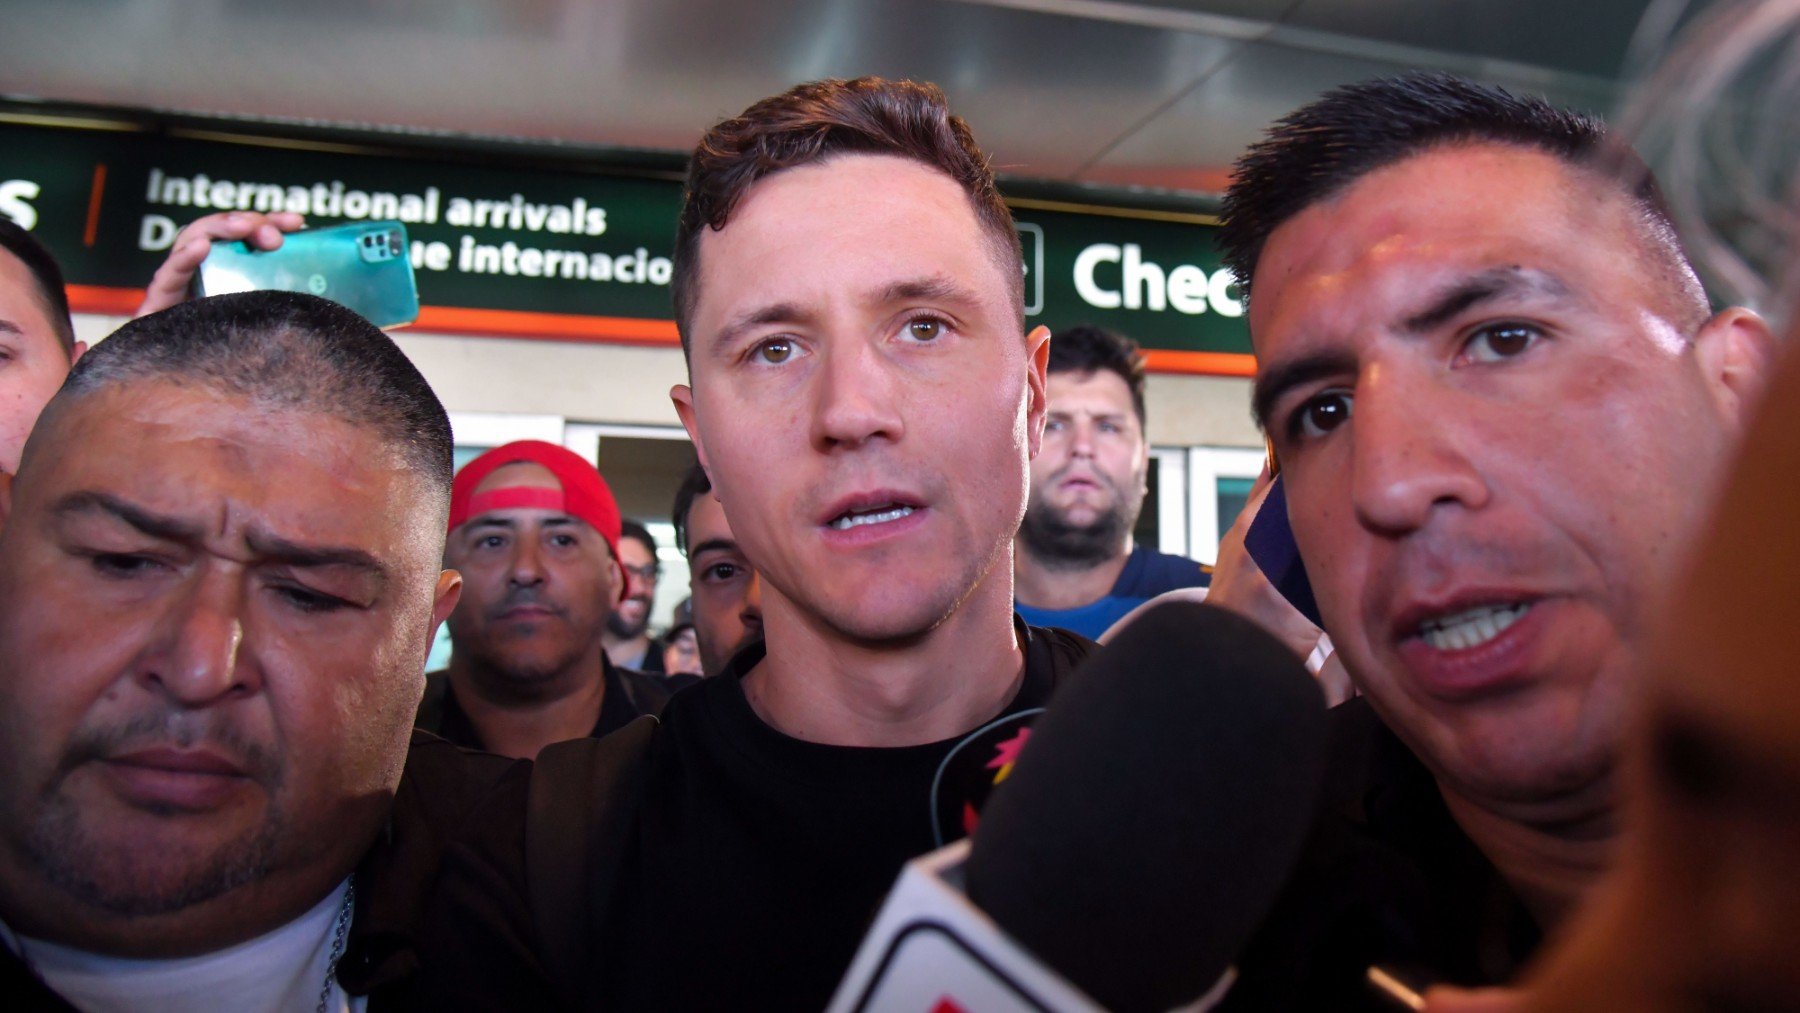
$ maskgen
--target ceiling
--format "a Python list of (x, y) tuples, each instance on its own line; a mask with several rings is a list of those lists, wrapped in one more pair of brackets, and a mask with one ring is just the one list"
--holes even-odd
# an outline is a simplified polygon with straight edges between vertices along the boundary
[[(872, 74), (932, 80), (943, 86), (1004, 173), (1068, 182), (1216, 191), (1232, 158), (1272, 119), (1334, 85), (1417, 67), (1449, 70), (1604, 112), (1615, 108), (1635, 29), (1650, 0), (619, 0), (0, 0), (0, 94), (192, 112), (401, 127), (574, 144), (688, 150), (709, 124), (801, 79)], [(1679, 11), (1683, 0), (1657, 0), (1658, 12)]]

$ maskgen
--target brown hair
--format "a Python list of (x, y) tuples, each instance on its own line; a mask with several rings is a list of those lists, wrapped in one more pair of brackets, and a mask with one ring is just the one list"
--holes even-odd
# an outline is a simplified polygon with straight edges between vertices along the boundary
[(866, 77), (805, 83), (754, 104), (739, 115), (716, 124), (701, 140), (690, 160), (681, 215), (677, 227), (672, 288), (675, 315), (685, 354), (690, 344), (689, 319), (697, 298), (698, 247), (703, 229), (723, 230), (737, 204), (760, 179), (781, 171), (847, 153), (889, 154), (911, 159), (945, 172), (965, 191), (1011, 283), (1011, 298), (1023, 322), (1022, 252), (1011, 214), (1000, 195), (991, 169), (965, 121), (950, 113), (944, 93), (933, 84)]

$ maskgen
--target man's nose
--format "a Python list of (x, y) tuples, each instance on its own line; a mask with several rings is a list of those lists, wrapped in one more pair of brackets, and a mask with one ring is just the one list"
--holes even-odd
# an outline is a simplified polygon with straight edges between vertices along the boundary
[(1092, 458), (1094, 454), (1096, 427), (1091, 419), (1073, 419), (1068, 424), (1070, 455), (1079, 457)]
[(531, 537), (520, 537), (513, 541), (508, 574), (509, 583), (519, 586), (532, 586), (542, 582), (544, 575), (540, 548), (536, 539)]
[(1423, 526), (1436, 508), (1452, 505), (1478, 510), (1489, 499), (1486, 482), (1471, 454), (1478, 438), (1498, 438), (1498, 434), (1480, 434), (1479, 407), (1426, 370), (1376, 366), (1365, 371), (1355, 389), (1349, 426), (1354, 474), (1352, 496), (1359, 518), (1367, 528), (1389, 534), (1402, 534)]
[(740, 620), (745, 626), (760, 629), (762, 624), (762, 617), (760, 599), (760, 577), (753, 571), (749, 574), (746, 584), (744, 601), (739, 613)]
[(202, 572), (181, 592), (173, 596), (158, 628), (150, 650), (142, 657), (139, 678), (187, 707), (203, 707), (230, 697), (254, 694), (261, 686), (254, 666), (244, 658), (244, 615), (250, 590), (242, 578), (228, 573)]
[(821, 360), (814, 373), (814, 443), (823, 451), (842, 446), (856, 447), (876, 438), (899, 439), (904, 428), (897, 404), (898, 387), (893, 364), (870, 342), (857, 338), (830, 343), (819, 354)]

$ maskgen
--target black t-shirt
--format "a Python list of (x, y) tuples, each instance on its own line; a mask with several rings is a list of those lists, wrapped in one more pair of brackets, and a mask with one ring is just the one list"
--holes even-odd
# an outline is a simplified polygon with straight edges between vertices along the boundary
[[(1026, 669), (1018, 695), (985, 731), (926, 745), (898, 748), (836, 747), (789, 738), (760, 721), (746, 700), (739, 679), (763, 657), (760, 649), (743, 652), (719, 677), (671, 702), (654, 745), (635, 854), (628, 856), (605, 944), (610, 972), (603, 987), (608, 1006), (624, 1009), (823, 1009), (904, 862), (961, 837), (1000, 767), (987, 767), (1029, 722), (1091, 645), (1067, 633), (1020, 626), (1026, 637)], [(698, 959), (669, 959), (684, 952)]]
[[(545, 1008), (574, 993), (590, 998), (582, 1005), (624, 1010), (823, 1009), (904, 862), (964, 836), (1043, 703), (1095, 645), (1073, 634), (1016, 624), (1025, 645), (1025, 674), (1015, 699), (990, 722), (955, 740), (904, 748), (834, 747), (796, 740), (767, 727), (748, 705), (739, 680), (764, 657), (761, 644), (745, 649), (724, 672), (672, 699), (642, 750), (642, 796), (623, 851), (598, 852), (582, 842), (588, 870), (562, 873), (527, 867), (527, 839), (540, 824), (526, 820), (530, 784), (521, 779), (470, 823), (477, 829), (447, 856), (445, 884), (428, 925), (424, 1003), (459, 1009)], [(547, 956), (530, 900), (531, 886), (549, 876), (574, 879), (566, 889), (590, 893), (593, 881), (609, 883), (607, 898), (582, 930), (580, 980), (554, 984), (556, 962)], [(592, 825), (579, 809), (584, 799), (572, 799), (569, 826)]]
[(1430, 773), (1360, 697), (1334, 708), (1331, 715), (1331, 760), (1322, 813), (1298, 867), (1272, 913), (1239, 962), (1240, 977), (1223, 1010), (1390, 1010), (1363, 982), (1368, 967), (1377, 963), (1422, 981), (1472, 986), (1510, 982), (1542, 941), (1539, 927), (1506, 881), (1453, 820)]

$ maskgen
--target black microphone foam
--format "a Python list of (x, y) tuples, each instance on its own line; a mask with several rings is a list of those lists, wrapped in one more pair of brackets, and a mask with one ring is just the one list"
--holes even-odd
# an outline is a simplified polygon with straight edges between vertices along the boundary
[(1325, 713), (1321, 691), (1290, 650), (1253, 623), (1217, 607), (1174, 601), (1153, 608), (1087, 660), (1035, 724), (1014, 770), (983, 811), (965, 868), (968, 896), (1016, 940), (1106, 1008), (1122, 1011), (1163, 1011), (1193, 1002), (1218, 980), (1268, 913), (1294, 864), (1314, 814), (1325, 760)]

